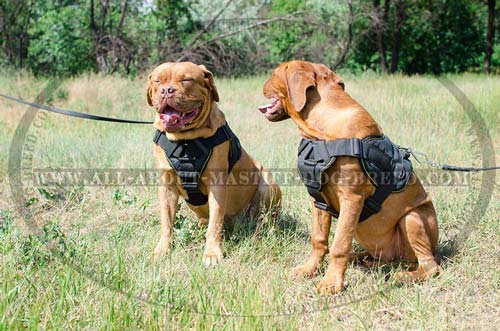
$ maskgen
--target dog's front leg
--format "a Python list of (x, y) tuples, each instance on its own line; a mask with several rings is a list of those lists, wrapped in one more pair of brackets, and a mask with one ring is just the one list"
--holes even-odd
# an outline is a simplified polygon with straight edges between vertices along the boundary
[(169, 250), (172, 233), (172, 227), (174, 223), (178, 204), (179, 194), (176, 188), (168, 180), (172, 178), (167, 172), (163, 172), (158, 190), (159, 203), (160, 207), (160, 224), (161, 228), (159, 241), (154, 251), (154, 258), (156, 259), (169, 253)]
[(356, 196), (350, 196), (349, 199), (340, 199), (340, 212), (338, 222), (330, 252), (330, 261), (324, 278), (318, 285), (318, 290), (320, 294), (328, 294), (326, 293), (336, 294), (342, 291), (344, 287), (344, 276), (349, 260), (352, 244), (353, 237), (363, 205), (364, 198)]
[(312, 209), (313, 216), (312, 217), (312, 230), (311, 237), (312, 251), (309, 258), (306, 263), (293, 269), (293, 274), (298, 276), (311, 277), (315, 276), (320, 265), (324, 257), (328, 252), (328, 237), (330, 232), (331, 216), (328, 212), (318, 209), (313, 204)]
[(225, 174), (219, 176), (215, 176), (219, 182), (214, 182), (210, 183), (208, 200), (209, 208), (209, 218), (206, 239), (206, 245), (203, 260), (205, 266), (213, 266), (222, 261), (223, 257), (222, 249), (221, 245), (222, 241), (222, 234), (225, 216), (226, 204), (227, 186), (226, 188), (227, 175)]

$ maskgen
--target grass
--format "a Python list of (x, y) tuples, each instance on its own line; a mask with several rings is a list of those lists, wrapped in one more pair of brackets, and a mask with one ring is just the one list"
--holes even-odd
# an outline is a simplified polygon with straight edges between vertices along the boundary
[[(208, 329), (212, 330), (299, 329), (373, 329), (377, 330), (422, 329), (500, 329), (500, 274), (498, 270), (500, 243), (500, 191), (496, 184), (491, 203), (480, 220), (468, 214), (477, 199), (482, 175), (474, 173), (469, 186), (429, 186), (440, 220), (440, 253), (443, 258), (444, 275), (420, 284), (399, 286), (388, 278), (396, 269), (385, 266), (370, 271), (351, 265), (347, 270), (348, 289), (339, 296), (323, 298), (316, 295), (315, 284), (321, 279), (295, 280), (289, 277), (289, 270), (306, 258), (309, 252), (310, 208), (306, 191), (302, 186), (284, 186), (284, 215), (277, 223), (268, 222), (257, 232), (249, 220), (242, 220), (224, 241), (225, 261), (215, 269), (206, 269), (201, 262), (205, 228), (197, 228), (196, 221), (182, 206), (175, 229), (173, 249), (169, 257), (157, 262), (152, 261), (152, 251), (159, 237), (159, 217), (155, 186), (91, 186), (38, 188), (25, 195), (23, 203), (33, 212), (38, 231), (28, 227), (12, 201), (7, 176), (8, 154), (13, 134), (25, 108), (1, 99), (0, 126), (0, 246), (2, 261), (0, 300), (0, 330), (36, 329), (71, 330)], [(480, 166), (480, 147), (475, 141), (471, 123), (450, 93), (433, 77), (346, 76), (346, 90), (370, 111), (394, 142), (410, 145), (445, 163)], [(151, 148), (153, 128), (147, 126), (100, 123), (48, 114), (40, 129), (30, 128), (37, 136), (33, 158), (34, 168), (123, 168), (146, 169), (153, 167)], [(260, 93), (265, 77), (244, 79), (219, 79), (220, 106), (247, 151), (269, 168), (294, 168), (299, 135), (293, 122), (268, 123), (255, 109), (264, 100)], [(145, 103), (144, 78), (131, 81), (117, 77), (89, 75), (64, 81), (50, 101), (57, 106), (97, 114), (132, 119), (152, 119), (152, 112)], [(471, 75), (449, 76), (470, 99), (485, 120), (497, 152), (500, 145), (499, 116), (500, 78)], [(11, 72), (0, 77), (0, 92), (33, 100), (47, 82), (22, 73)], [(462, 240), (451, 246), (454, 237)], [(415, 163), (417, 170), (426, 168)], [(240, 317), (219, 315), (245, 315)]]

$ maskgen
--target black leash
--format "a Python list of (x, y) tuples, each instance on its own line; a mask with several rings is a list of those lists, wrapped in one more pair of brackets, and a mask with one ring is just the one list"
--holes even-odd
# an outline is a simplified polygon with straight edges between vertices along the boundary
[[(419, 152), (410, 147), (403, 147), (399, 146), (399, 148), (406, 151), (411, 154), (416, 161), (421, 164), (426, 164), (431, 167), (447, 171), (466, 172), (478, 172), (485, 171), (500, 170), (500, 167), (487, 167), (483, 168), (467, 167), (454, 166), (454, 165), (441, 164), (429, 159), (427, 155), (423, 152)], [(418, 158), (423, 156), (424, 160)]]
[(27, 101), (0, 93), (0, 96), (10, 100), (30, 106), (34, 108), (45, 110), (49, 112), (55, 113), (67, 116), (92, 120), (100, 121), (113, 122), (135, 124), (153, 124), (153, 122), (145, 121), (137, 121), (106, 117), (83, 113), (70, 110), (63, 109), (42, 105)]
[[(67, 116), (92, 120), (123, 123), (136, 124), (153, 124), (153, 122), (147, 121), (136, 121), (100, 116), (68, 110), (38, 104), (27, 101), (0, 93), (0, 96), (10, 100), (36, 108)], [(403, 147), (399, 146), (399, 148), (406, 151), (412, 155), (418, 163), (423, 163), (428, 165), (431, 167), (447, 171), (468, 172), (476, 172), (485, 171), (500, 170), (500, 167), (488, 167), (482, 168), (466, 167), (462, 167), (438, 163), (429, 159), (425, 153), (419, 152), (410, 147)], [(420, 160), (419, 157), (422, 157), (426, 160)]]

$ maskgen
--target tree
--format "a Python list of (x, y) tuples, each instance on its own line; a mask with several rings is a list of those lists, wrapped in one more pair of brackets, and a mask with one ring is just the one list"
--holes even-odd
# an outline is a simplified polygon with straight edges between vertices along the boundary
[(347, 3), (349, 11), (347, 34), (345, 44), (341, 51), (339, 57), (336, 61), (332, 66), (332, 70), (336, 70), (339, 66), (345, 62), (347, 54), (349, 52), (353, 37), (354, 12), (352, 2), (352, 0), (348, 0)]
[(123, 28), (128, 8), (128, 0), (123, 0), (120, 6), (116, 6), (114, 2), (111, 5), (109, 0), (103, 0), (98, 7), (94, 5), (94, 0), (90, 0), (89, 14), (90, 18), (90, 29), (93, 35), (94, 47), (94, 51), (99, 72), (111, 73), (117, 71), (120, 65), (123, 65), (125, 72), (129, 72), (129, 67), (131, 60), (131, 56), (127, 42), (124, 37), (123, 32)]
[(28, 31), (30, 26), (31, 20), (33, 3), (28, 0), (11, 0), (7, 1), (0, 1), (0, 45), (3, 50), (6, 61), (10, 64), (21, 69), (24, 65), (24, 60), (27, 56), (28, 53), (29, 37)]
[(481, 67), (484, 54), (484, 28), (477, 18), (483, 5), (476, 2), (464, 0), (425, 0), (413, 1), (405, 0), (405, 17), (401, 31), (403, 38), (401, 44), (399, 63), (400, 71), (410, 74), (419, 73), (427, 73), (438, 74), (448, 72), (462, 72), (468, 69)]
[(405, 15), (405, 5), (403, 0), (395, 0), (395, 25), (393, 35), (393, 40), (391, 56), (391, 60), (390, 73), (394, 73), (398, 70), (399, 60), (399, 56), (401, 45), (401, 40), (402, 36), (401, 29), (404, 21)]
[(390, 0), (385, 0), (381, 8), (381, 0), (373, 0), (374, 12), (372, 16), (373, 26), (375, 30), (376, 36), (376, 41), (380, 64), (381, 71), (384, 73), (388, 73), (388, 67), (386, 57), (386, 41), (388, 22), (388, 16), (391, 3)]
[(496, 8), (496, 0), (487, 0), (488, 12), (487, 30), (486, 41), (486, 45), (484, 65), (484, 69), (487, 74), (491, 74), (491, 64), (494, 45), (495, 33), (495, 24), (496, 18), (495, 14)]
[(0, 66), (23, 67), (38, 74), (75, 75), (85, 71), (118, 72), (133, 75), (149, 70), (155, 64), (167, 61), (191, 61), (205, 64), (218, 74), (234, 76), (262, 73), (289, 59), (300, 59), (324, 63), (336, 68), (341, 65), (353, 71), (375, 70), (384, 73), (402, 72), (407, 74), (457, 72), (479, 69), (489, 73), (500, 64), (500, 51), (497, 0), (341, 0), (335, 1), (313, 0), (130, 0), (0, 0)]
[(49, 74), (62, 76), (79, 74), (81, 72), (95, 69), (95, 64), (92, 54), (92, 41), (89, 30), (80, 28), (88, 25), (88, 18), (85, 14), (84, 0), (76, 1), (39, 1), (34, 6), (33, 12), (36, 18), (29, 31), (30, 36), (29, 53), (28, 59), (30, 67), (35, 74)]
[(153, 14), (156, 20), (154, 28), (155, 32), (155, 44), (159, 62), (168, 59), (173, 61), (183, 49), (183, 39), (190, 33), (194, 31), (195, 23), (191, 14), (192, 8), (195, 1), (163, 0), (155, 0)]

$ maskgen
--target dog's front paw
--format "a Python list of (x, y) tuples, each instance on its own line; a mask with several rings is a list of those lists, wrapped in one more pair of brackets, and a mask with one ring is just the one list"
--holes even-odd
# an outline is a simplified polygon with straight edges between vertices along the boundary
[(311, 278), (317, 275), (318, 270), (317, 266), (306, 263), (307, 264), (300, 265), (292, 269), (292, 276), (295, 277)]
[(337, 281), (333, 278), (328, 278), (326, 277), (318, 283), (317, 288), (319, 294), (322, 295), (328, 295), (326, 294), (334, 295), (340, 293), (345, 287), (345, 285), (343, 281)]
[(401, 271), (397, 272), (394, 276), (395, 281), (399, 283), (411, 283), (421, 281), (433, 277), (437, 277), (442, 273), (443, 269), (433, 261), (431, 263), (425, 264), (420, 264), (416, 271)]
[(213, 246), (211, 247), (207, 247), (203, 255), (203, 262), (206, 267), (215, 266), (222, 261), (223, 257), (223, 255), (222, 250), (220, 246)]
[(168, 238), (161, 238), (158, 243), (154, 250), (154, 259), (156, 260), (164, 256), (168, 255), (170, 248), (170, 239)]

